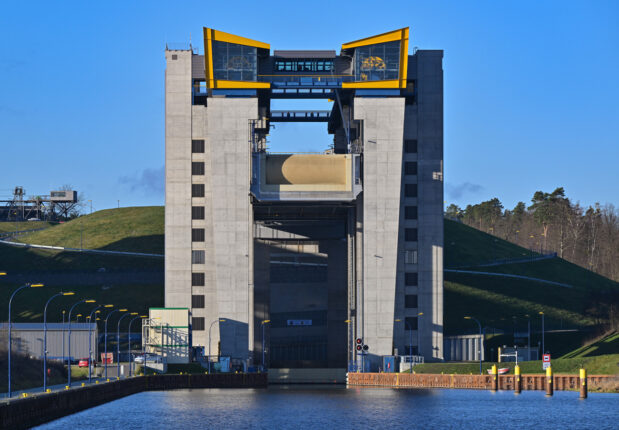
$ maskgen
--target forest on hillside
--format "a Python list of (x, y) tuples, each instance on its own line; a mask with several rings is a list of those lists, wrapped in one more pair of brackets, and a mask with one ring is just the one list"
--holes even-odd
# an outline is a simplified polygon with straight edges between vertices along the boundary
[(580, 266), (619, 282), (619, 210), (611, 204), (602, 205), (598, 203), (592, 206), (584, 207), (568, 198), (563, 188), (559, 187), (550, 193), (539, 191), (535, 192), (529, 205), (521, 201), (512, 209), (506, 209), (497, 197), (462, 209), (453, 203), (446, 208), (446, 217), (466, 224), (477, 229), (515, 243), (523, 247), (542, 253), (556, 252), (558, 256)]

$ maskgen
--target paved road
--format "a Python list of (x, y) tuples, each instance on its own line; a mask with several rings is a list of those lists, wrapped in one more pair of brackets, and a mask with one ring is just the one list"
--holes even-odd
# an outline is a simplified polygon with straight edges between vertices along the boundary
[(511, 278), (521, 279), (534, 281), (547, 284), (568, 288), (574, 287), (571, 285), (532, 277), (517, 275), (500, 273), (492, 272), (485, 272), (465, 270), (448, 269), (444, 269), (444, 272), (470, 274), (487, 276), (491, 276)]
[[(12, 392), (11, 398), (18, 398), (22, 396), (22, 393), (28, 393), (29, 395), (44, 394), (43, 387), (38, 387), (22, 390)], [(111, 382), (117, 378), (117, 364), (113, 364), (108, 366), (108, 378)], [(103, 377), (104, 373), (104, 367), (97, 367), (97, 373), (99, 373), (103, 376), (97, 378), (93, 375), (92, 384), (101, 383), (106, 383), (107, 379)], [(77, 388), (81, 388), (82, 384), (89, 385), (88, 379), (76, 380), (72, 378), (71, 389)], [(47, 386), (52, 392), (61, 391), (65, 391), (67, 384), (66, 382), (62, 384), (53, 385)], [(121, 379), (127, 377), (128, 377), (128, 363), (120, 363), (124, 368), (124, 375), (121, 374)], [(0, 402), (8, 400), (6, 391), (0, 394)]]

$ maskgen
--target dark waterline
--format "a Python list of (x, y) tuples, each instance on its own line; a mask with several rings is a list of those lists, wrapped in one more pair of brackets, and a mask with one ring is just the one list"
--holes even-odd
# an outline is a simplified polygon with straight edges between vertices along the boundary
[(326, 428), (337, 429), (399, 429), (410, 428), (469, 429), (540, 428), (549, 429), (617, 429), (619, 424), (619, 395), (591, 393), (588, 400), (579, 400), (577, 392), (558, 392), (548, 399), (541, 391), (526, 391), (517, 396), (512, 392), (498, 392), (467, 390), (360, 388), (302, 386), (276, 386), (265, 389), (205, 389), (146, 392), (131, 396), (57, 420), (39, 427), (43, 429), (65, 429), (85, 427), (101, 429), (136, 428), (159, 429), (163, 428), (252, 429)]

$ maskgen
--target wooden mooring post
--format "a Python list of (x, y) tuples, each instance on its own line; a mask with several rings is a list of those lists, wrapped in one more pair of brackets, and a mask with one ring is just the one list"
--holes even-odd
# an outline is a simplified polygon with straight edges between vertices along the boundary
[(520, 394), (521, 392), (522, 386), (520, 368), (517, 364), (514, 369), (514, 390), (515, 394)]
[(553, 380), (552, 369), (553, 368), (549, 367), (546, 370), (546, 396), (552, 396), (553, 394)]
[(580, 398), (582, 399), (586, 399), (588, 395), (588, 393), (586, 369), (582, 368), (581, 368), (579, 373), (580, 391)]

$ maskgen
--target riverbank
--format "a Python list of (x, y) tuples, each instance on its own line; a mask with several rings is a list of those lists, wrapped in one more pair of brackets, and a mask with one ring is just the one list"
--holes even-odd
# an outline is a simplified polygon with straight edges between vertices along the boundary
[(265, 388), (267, 384), (266, 374), (222, 374), (200, 375), (153, 375), (134, 377), (49, 393), (40, 393), (23, 398), (6, 400), (0, 404), (0, 428), (20, 429), (28, 428), (124, 397), (144, 391), (155, 391), (181, 389), (206, 388)]
[[(493, 390), (493, 376), (485, 374), (484, 375), (474, 374), (465, 375), (461, 374), (418, 374), (396, 373), (348, 373), (347, 378), (347, 384), (351, 386), (363, 386), (405, 388), (445, 388)], [(595, 391), (613, 393), (619, 393), (619, 377), (614, 375), (589, 375), (586, 380), (590, 391)], [(572, 375), (558, 375), (554, 374), (552, 384), (556, 391), (575, 391), (580, 389), (580, 382), (578, 374)], [(521, 390), (545, 390), (547, 378), (543, 375), (521, 374)], [(516, 384), (516, 377), (512, 375), (497, 375), (497, 390), (514, 391)]]
[[(552, 359), (552, 366), (554, 374), (578, 374), (580, 368), (585, 368), (589, 374), (612, 375), (619, 375), (619, 354), (607, 354), (590, 357), (583, 357), (564, 359)], [(479, 362), (460, 362), (456, 363), (426, 363), (414, 366), (415, 373), (426, 374), (479, 374)], [(519, 363), (521, 373), (532, 374), (544, 374), (543, 366), (541, 361), (527, 361)], [(502, 363), (482, 362), (482, 370), (485, 375), (494, 363), (498, 367), (509, 368), (513, 375), (515, 362)]]

